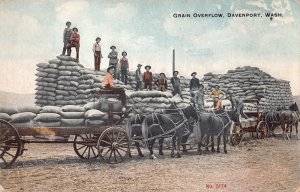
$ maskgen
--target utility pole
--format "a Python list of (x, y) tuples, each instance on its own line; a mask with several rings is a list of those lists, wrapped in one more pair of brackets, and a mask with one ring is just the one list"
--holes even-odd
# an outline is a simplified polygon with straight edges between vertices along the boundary
[(173, 54), (172, 67), (172, 75), (175, 70), (175, 49), (173, 49)]

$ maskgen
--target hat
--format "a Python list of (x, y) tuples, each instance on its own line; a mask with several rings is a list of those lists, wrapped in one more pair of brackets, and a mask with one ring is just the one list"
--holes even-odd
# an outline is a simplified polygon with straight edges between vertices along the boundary
[(196, 74), (198, 73), (195, 72), (191, 73), (191, 76), (193, 76), (193, 74), (198, 75)]
[(112, 48), (116, 49), (116, 46), (113, 45), (109, 48), (112, 49), (114, 49)]
[(160, 73), (159, 75), (163, 75), (162, 74), (165, 76), (165, 73)]
[(124, 53), (125, 54), (127, 55), (127, 52), (123, 51), (122, 53), (122, 57)]
[(146, 70), (147, 68), (151, 69), (151, 66), (147, 65), (145, 67)]
[(137, 67), (142, 66), (142, 64), (138, 64)]
[(66, 23), (67, 26), (68, 23), (71, 24), (70, 20), (69, 22), (68, 20)]
[(107, 68), (107, 72), (109, 72), (110, 69), (115, 69), (115, 66), (110, 66)]
[(95, 41), (97, 41), (99, 38), (101, 41), (101, 38), (99, 37), (97, 37)]
[(174, 76), (175, 72), (177, 72), (177, 74), (180, 72), (176, 71), (174, 71), (173, 74)]
[(78, 28), (74, 27), (72, 30), (74, 31), (75, 29), (78, 33)]
[(220, 86), (218, 85), (213, 86), (216, 87), (220, 88)]

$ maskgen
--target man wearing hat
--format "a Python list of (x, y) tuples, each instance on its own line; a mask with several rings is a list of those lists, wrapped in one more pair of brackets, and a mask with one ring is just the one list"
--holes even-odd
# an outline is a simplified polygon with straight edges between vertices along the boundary
[(165, 74), (164, 73), (160, 73), (160, 75), (159, 79), (157, 79), (155, 83), (158, 87), (160, 91), (164, 92), (167, 88), (167, 81), (165, 77)]
[(129, 63), (127, 57), (126, 59), (127, 53), (128, 52), (123, 51), (122, 54), (122, 58), (120, 60), (121, 77), (121, 81), (126, 85), (127, 85), (128, 74), (129, 70)]
[(199, 89), (200, 83), (198, 78), (196, 78), (197, 73), (195, 72), (194, 72), (191, 74), (192, 78), (190, 81), (190, 91), (197, 91)]
[(136, 91), (140, 90), (138, 89), (142, 90), (142, 85), (143, 77), (141, 72), (141, 68), (142, 64), (138, 64), (137, 67), (135, 74), (135, 79), (137, 83), (136, 84)]
[(72, 22), (68, 21), (67, 20), (66, 25), (67, 26), (64, 30), (63, 35), (63, 44), (64, 42), (63, 50), (61, 56), (64, 56), (66, 52), (67, 46), (69, 43), (70, 45), (70, 38), (73, 32), (71, 28), (70, 29), (71, 23)]
[(147, 65), (148, 66), (145, 66), (146, 73), (145, 71), (143, 77), (144, 84), (144, 88), (148, 90), (149, 87), (149, 90), (152, 90), (152, 83), (153, 81), (152, 72), (148, 71), (151, 69), (151, 66)]
[(79, 62), (79, 55), (80, 39), (80, 35), (78, 34), (78, 30), (75, 26), (72, 30), (73, 30), (73, 32), (70, 38), (70, 44), (68, 44), (67, 49), (67, 55), (70, 56), (71, 56), (71, 48), (74, 47), (76, 48), (76, 62)]
[(101, 40), (100, 36), (99, 38), (98, 36), (95, 41), (97, 41), (93, 44), (93, 48), (92, 48), (94, 55), (94, 63), (95, 71), (100, 71), (101, 58), (103, 58), (101, 51), (101, 47), (99, 43)]
[[(108, 56), (109, 60), (109, 66), (113, 66), (117, 67), (118, 61), (118, 53), (115, 51), (116, 47), (116, 45), (115, 47), (114, 45), (109, 48), (112, 50), (109, 54)], [(115, 70), (114, 75), (114, 79), (118, 79), (117, 76), (117, 70)]]
[(232, 110), (237, 113), (237, 114), (242, 116), (243, 118), (248, 119), (249, 117), (243, 112), (244, 106), (244, 104), (242, 100), (238, 98), (233, 96), (233, 91), (228, 91), (229, 99), (231, 103), (232, 107)]
[(116, 87), (113, 82), (113, 76), (115, 68), (114, 66), (109, 66), (107, 69), (107, 73), (103, 79), (102, 83), (102, 87), (105, 89), (107, 89), (111, 90), (112, 95), (113, 94), (119, 94), (121, 99), (122, 105), (123, 106), (125, 106), (126, 102), (126, 96), (125, 92), (123, 88), (116, 88)]
[(219, 85), (215, 85), (215, 89), (211, 92), (211, 95), (214, 100), (214, 105), (216, 105), (215, 99), (214, 98), (218, 97), (220, 99), (224, 97), (225, 95), (225, 93), (218, 88), (220, 88)]
[(172, 93), (174, 97), (176, 94), (179, 94), (182, 99), (181, 88), (181, 86), (179, 77), (178, 76), (179, 72), (178, 71), (174, 71), (173, 74), (173, 78), (172, 76), (171, 81), (173, 88), (173, 90)]
[(199, 88), (195, 94), (194, 99), (194, 101), (196, 105), (197, 106), (199, 111), (204, 111), (204, 95), (205, 97), (204, 87), (202, 83), (201, 85), (200, 83)]

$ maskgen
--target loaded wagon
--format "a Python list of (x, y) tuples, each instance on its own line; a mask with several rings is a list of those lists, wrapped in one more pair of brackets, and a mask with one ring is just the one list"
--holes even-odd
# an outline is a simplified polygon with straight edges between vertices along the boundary
[[(130, 141), (127, 132), (122, 128), (120, 126), (122, 122), (128, 115), (131, 111), (131, 109), (123, 105), (121, 111), (116, 112), (112, 110), (114, 102), (107, 102), (108, 108), (108, 118), (107, 125), (90, 127), (86, 126), (76, 127), (16, 127), (4, 120), (0, 119), (0, 168), (7, 168), (11, 166), (19, 156), (21, 156), (26, 149), (25, 146), (26, 143), (73, 143), (73, 147), (76, 154), (83, 159), (93, 159), (100, 156), (106, 163), (115, 164), (122, 162), (127, 157), (131, 157), (130, 148)], [(55, 140), (54, 141), (38, 139), (38, 136), (54, 136), (69, 136), (74, 135), (73, 139), (65, 140), (61, 141)], [(101, 90), (92, 94), (102, 97), (108, 96), (121, 97), (117, 95), (109, 90)], [(120, 116), (120, 120), (114, 122), (113, 115), (117, 115)]]
[(239, 144), (242, 140), (244, 134), (247, 133), (252, 133), (250, 134), (254, 137), (255, 136), (259, 139), (263, 139), (267, 137), (268, 135), (268, 126), (265, 120), (264, 113), (260, 111), (259, 110), (259, 100), (257, 99), (246, 99), (242, 101), (245, 103), (249, 103), (256, 104), (256, 111), (247, 111), (243, 112), (250, 118), (248, 119), (240, 119), (239, 122), (234, 122), (235, 124), (232, 130), (231, 129), (230, 139), (233, 146), (235, 146)]

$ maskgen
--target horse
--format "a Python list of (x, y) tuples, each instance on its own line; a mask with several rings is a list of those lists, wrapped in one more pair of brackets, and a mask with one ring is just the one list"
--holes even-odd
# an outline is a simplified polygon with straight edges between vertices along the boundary
[(264, 117), (265, 115), (265, 120), (269, 128), (269, 129), (270, 134), (268, 135), (271, 135), (275, 137), (275, 133), (274, 132), (275, 128), (281, 125), (280, 120), (280, 113), (281, 113), (278, 109), (277, 111), (273, 111), (265, 112)]
[[(147, 115), (142, 125), (143, 137), (147, 142), (147, 146), (149, 150), (151, 159), (156, 157), (153, 154), (153, 145), (156, 139), (159, 138), (172, 137), (172, 146), (171, 157), (175, 157), (174, 150), (176, 146), (176, 156), (177, 158), (181, 157), (180, 152), (180, 147), (183, 134), (184, 136), (184, 132), (187, 128), (188, 124), (188, 119), (192, 118), (196, 121), (198, 121), (198, 117), (194, 108), (190, 105), (186, 107), (181, 109), (165, 109), (166, 114), (154, 113)], [(175, 147), (175, 144), (177, 140), (177, 144)]]
[(296, 129), (296, 134), (299, 139), (298, 133), (298, 129), (299, 113), (299, 109), (296, 102), (290, 106), (288, 110), (282, 110), (280, 114), (280, 119), (281, 127), (283, 131), (283, 138), (291, 139), (292, 130), (292, 126), (295, 125)]
[[(142, 124), (144, 120), (146, 117), (146, 115), (136, 113), (129, 118), (127, 122), (127, 132), (130, 134), (131, 138), (135, 140), (134, 142), (138, 152), (138, 154), (140, 157), (144, 157), (144, 156), (140, 148), (140, 144), (139, 139), (141, 142), (142, 138)], [(164, 155), (163, 152), (162, 147), (163, 149), (163, 138), (160, 138), (159, 141), (159, 155)]]
[(202, 151), (201, 147), (204, 146), (202, 143), (204, 136), (207, 136), (205, 148), (208, 152), (209, 140), (210, 137), (211, 139), (211, 151), (215, 153), (214, 144), (214, 136), (217, 136), (217, 152), (220, 153), (220, 144), (221, 136), (223, 136), (224, 152), (225, 153), (227, 153), (227, 138), (230, 134), (230, 130), (233, 125), (233, 121), (237, 122), (239, 121), (238, 116), (235, 112), (231, 111), (224, 111), (224, 112), (220, 114), (216, 114), (209, 112), (205, 112), (201, 111), (203, 112), (198, 112), (199, 120), (199, 126), (201, 134), (201, 137), (199, 142), (198, 143), (198, 154), (201, 155)]

